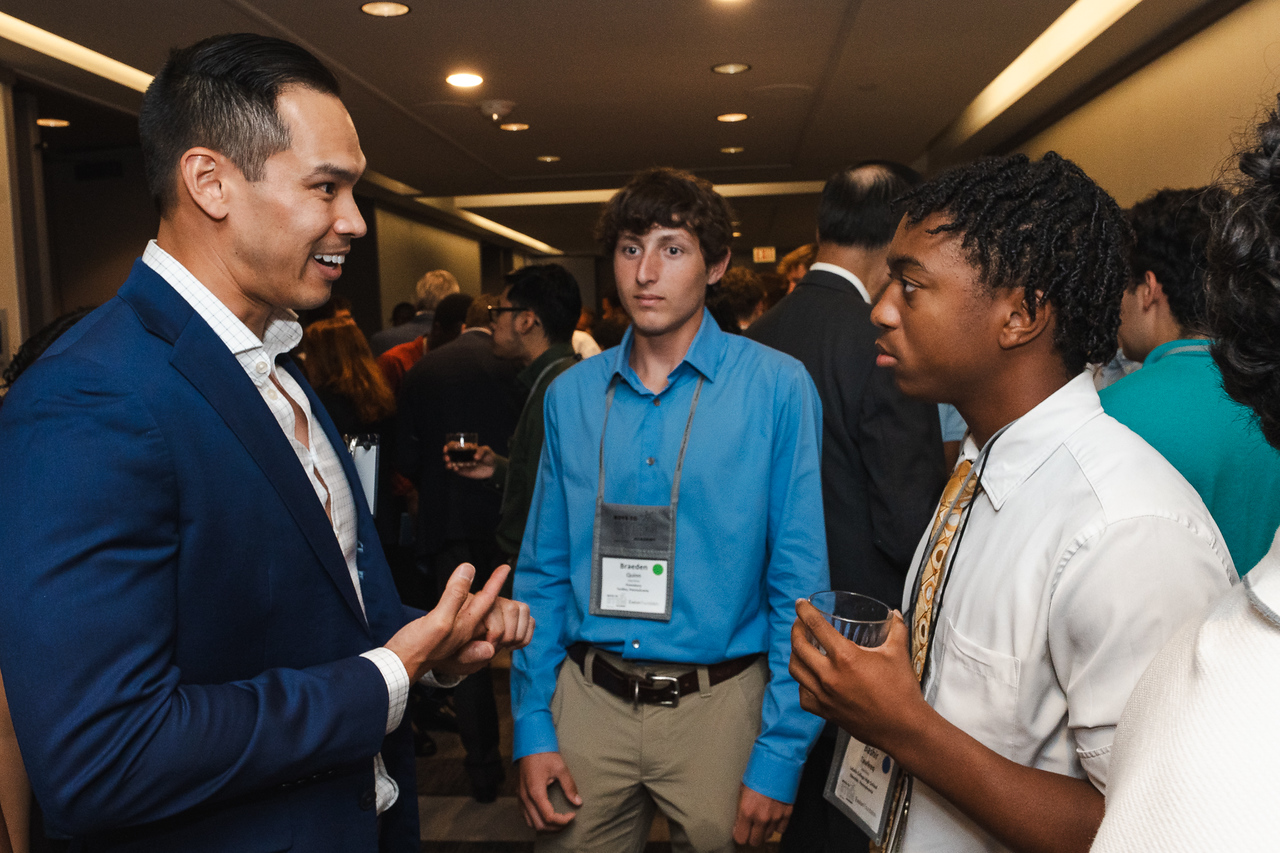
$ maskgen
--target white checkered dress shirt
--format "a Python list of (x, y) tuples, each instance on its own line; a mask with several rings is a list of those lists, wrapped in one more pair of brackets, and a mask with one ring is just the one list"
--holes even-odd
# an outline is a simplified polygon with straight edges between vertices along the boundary
[[(278, 309), (269, 317), (262, 341), (179, 262), (151, 240), (144, 253), (142, 260), (178, 292), (214, 331), (240, 363), (282, 429), (330, 520), (363, 612), (364, 606), (357, 560), (357, 515), (351, 489), (336, 453), (322, 429), (316, 427), (306, 395), (289, 372), (276, 369), (276, 358), (294, 348), (303, 336), (294, 312)], [(386, 733), (393, 731), (400, 723), (407, 704), (410, 682), (399, 656), (383, 646), (362, 654), (379, 668), (387, 684), (389, 700)], [(398, 799), (398, 786), (387, 772), (381, 754), (375, 756), (376, 804), (380, 814)], [(306, 420), (309, 447), (295, 438), (295, 412), (284, 394), (296, 404)]]

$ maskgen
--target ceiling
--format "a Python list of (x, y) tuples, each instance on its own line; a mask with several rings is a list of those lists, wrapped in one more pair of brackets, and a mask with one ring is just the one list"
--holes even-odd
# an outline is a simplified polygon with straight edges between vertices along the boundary
[[(255, 31), (303, 43), (337, 72), (372, 170), (401, 183), (406, 198), (615, 188), (644, 166), (669, 165), (689, 169), (719, 184), (820, 181), (842, 166), (865, 158), (890, 158), (931, 168), (988, 151), (1003, 150), (1069, 107), (1240, 3), (1229, 0), (1145, 0), (982, 131), (960, 146), (938, 142), (972, 99), (1070, 5), (1070, 0), (471, 0), (409, 0), (411, 14), (386, 20), (361, 13), (359, 0), (0, 0), (0, 11), (153, 74), (170, 49), (219, 32)], [(810, 192), (731, 199), (741, 221), (738, 255), (757, 245), (777, 245), (780, 253), (811, 238), (815, 198)], [(478, 207), (475, 213), (570, 253), (594, 251), (590, 230), (599, 204)], [(141, 95), (4, 41), (0, 61), (27, 77), (85, 95), (117, 110), (136, 112)], [(528, 123), (526, 132), (502, 132), (477, 106), (488, 98), (515, 102), (506, 120)], [(446, 75), (464, 69), (485, 77), (482, 86), (466, 91), (445, 84)], [(732, 76), (711, 73), (713, 64), (747, 62), (752, 70)], [(725, 125), (714, 118), (724, 112), (747, 112), (749, 120)], [(540, 154), (561, 157), (556, 163), (538, 162)]]

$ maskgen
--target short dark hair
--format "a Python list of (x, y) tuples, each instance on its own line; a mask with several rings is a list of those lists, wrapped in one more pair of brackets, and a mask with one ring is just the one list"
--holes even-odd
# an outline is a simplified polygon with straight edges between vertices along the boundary
[(1208, 249), (1208, 319), (1213, 338), (1211, 353), (1221, 372), (1225, 392), (1257, 413), (1263, 434), (1269, 443), (1280, 448), (1280, 233), (1276, 233), (1280, 219), (1280, 111), (1272, 111), (1239, 154), (1239, 174), (1232, 177), (1232, 191), (1216, 214)]
[(435, 308), (431, 331), (428, 336), (428, 349), (435, 349), (459, 337), (461, 333), (470, 308), (475, 298), (468, 294), (459, 292), (450, 294), (441, 299)]
[(1135, 241), (1130, 257), (1130, 276), (1134, 285), (1150, 270), (1161, 284), (1175, 320), (1189, 334), (1205, 334), (1207, 326), (1205, 278), (1206, 264), (1205, 251), (1211, 225), (1210, 210), (1220, 206), (1221, 188), (1202, 187), (1193, 189), (1164, 189), (1135, 204), (1127, 213), (1128, 220), (1135, 233)]
[(575, 277), (560, 264), (549, 263), (523, 267), (506, 275), (505, 280), (508, 286), (507, 299), (516, 307), (532, 310), (541, 324), (549, 342), (554, 343), (570, 342), (582, 309), (581, 295)]
[(654, 227), (686, 229), (698, 239), (705, 264), (712, 267), (728, 254), (732, 238), (734, 214), (727, 201), (717, 193), (711, 183), (688, 172), (669, 168), (654, 168), (637, 174), (604, 205), (595, 230), (596, 239), (611, 253), (615, 248), (620, 235), (624, 233), (645, 234)]
[(901, 208), (894, 202), (922, 182), (920, 175), (909, 167), (892, 161), (867, 160), (834, 174), (824, 186), (818, 212), (818, 238), (819, 242), (872, 249), (882, 248), (891, 241), (901, 218)]
[(904, 199), (906, 221), (915, 226), (935, 212), (947, 219), (929, 233), (953, 232), (961, 236), (961, 248), (988, 288), (1021, 288), (1032, 318), (1038, 306), (1047, 302), (1055, 311), (1054, 343), (1068, 373), (1078, 373), (1089, 363), (1107, 363), (1116, 353), (1120, 303), (1128, 280), (1126, 258), (1133, 234), (1116, 202), (1075, 164), (1050, 151), (1036, 162), (1020, 153), (1006, 157), (987, 157), (946, 172), (908, 194)]
[(253, 34), (233, 34), (210, 37), (186, 48), (174, 50), (143, 96), (139, 124), (146, 179), (155, 204), (162, 215), (177, 201), (176, 168), (183, 152), (200, 145), (225, 155), (251, 181), (261, 180), (267, 158), (290, 147), (289, 129), (277, 113), (277, 98), (285, 87), (295, 85), (338, 96), (340, 87), (334, 75), (307, 50), (281, 39)]

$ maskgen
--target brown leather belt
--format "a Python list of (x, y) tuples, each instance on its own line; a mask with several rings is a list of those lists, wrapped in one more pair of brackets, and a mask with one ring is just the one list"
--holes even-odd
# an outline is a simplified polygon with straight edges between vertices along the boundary
[[(649, 673), (638, 675), (620, 670), (598, 653), (593, 662), (591, 678), (593, 683), (620, 698), (636, 705), (649, 704), (676, 707), (681, 696), (700, 692), (697, 667), (679, 676), (666, 676)], [(710, 685), (715, 685), (742, 673), (759, 658), (760, 654), (753, 654), (707, 666)], [(580, 641), (568, 647), (568, 655), (585, 674), (585, 660), (590, 646)]]

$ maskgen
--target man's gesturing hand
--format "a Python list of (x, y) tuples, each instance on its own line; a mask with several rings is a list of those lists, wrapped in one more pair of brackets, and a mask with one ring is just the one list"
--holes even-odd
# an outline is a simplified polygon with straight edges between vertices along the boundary
[(482, 590), (472, 596), (469, 591), (476, 572), (473, 566), (463, 562), (450, 578), (438, 604), (432, 611), (405, 626), (387, 642), (386, 647), (396, 653), (405, 666), (411, 681), (416, 681), (427, 672), (434, 669), (445, 675), (464, 675), (479, 669), (501, 648), (516, 648), (527, 644), (532, 634), (533, 624), (526, 605), (498, 598), (498, 593), (511, 570), (506, 565), (495, 570)]
[(577, 812), (557, 813), (547, 793), (552, 783), (559, 782), (566, 797), (574, 806), (582, 806), (582, 800), (571, 775), (559, 752), (529, 754), (518, 761), (520, 775), (519, 796), (526, 823), (537, 831), (559, 831), (573, 819)]

